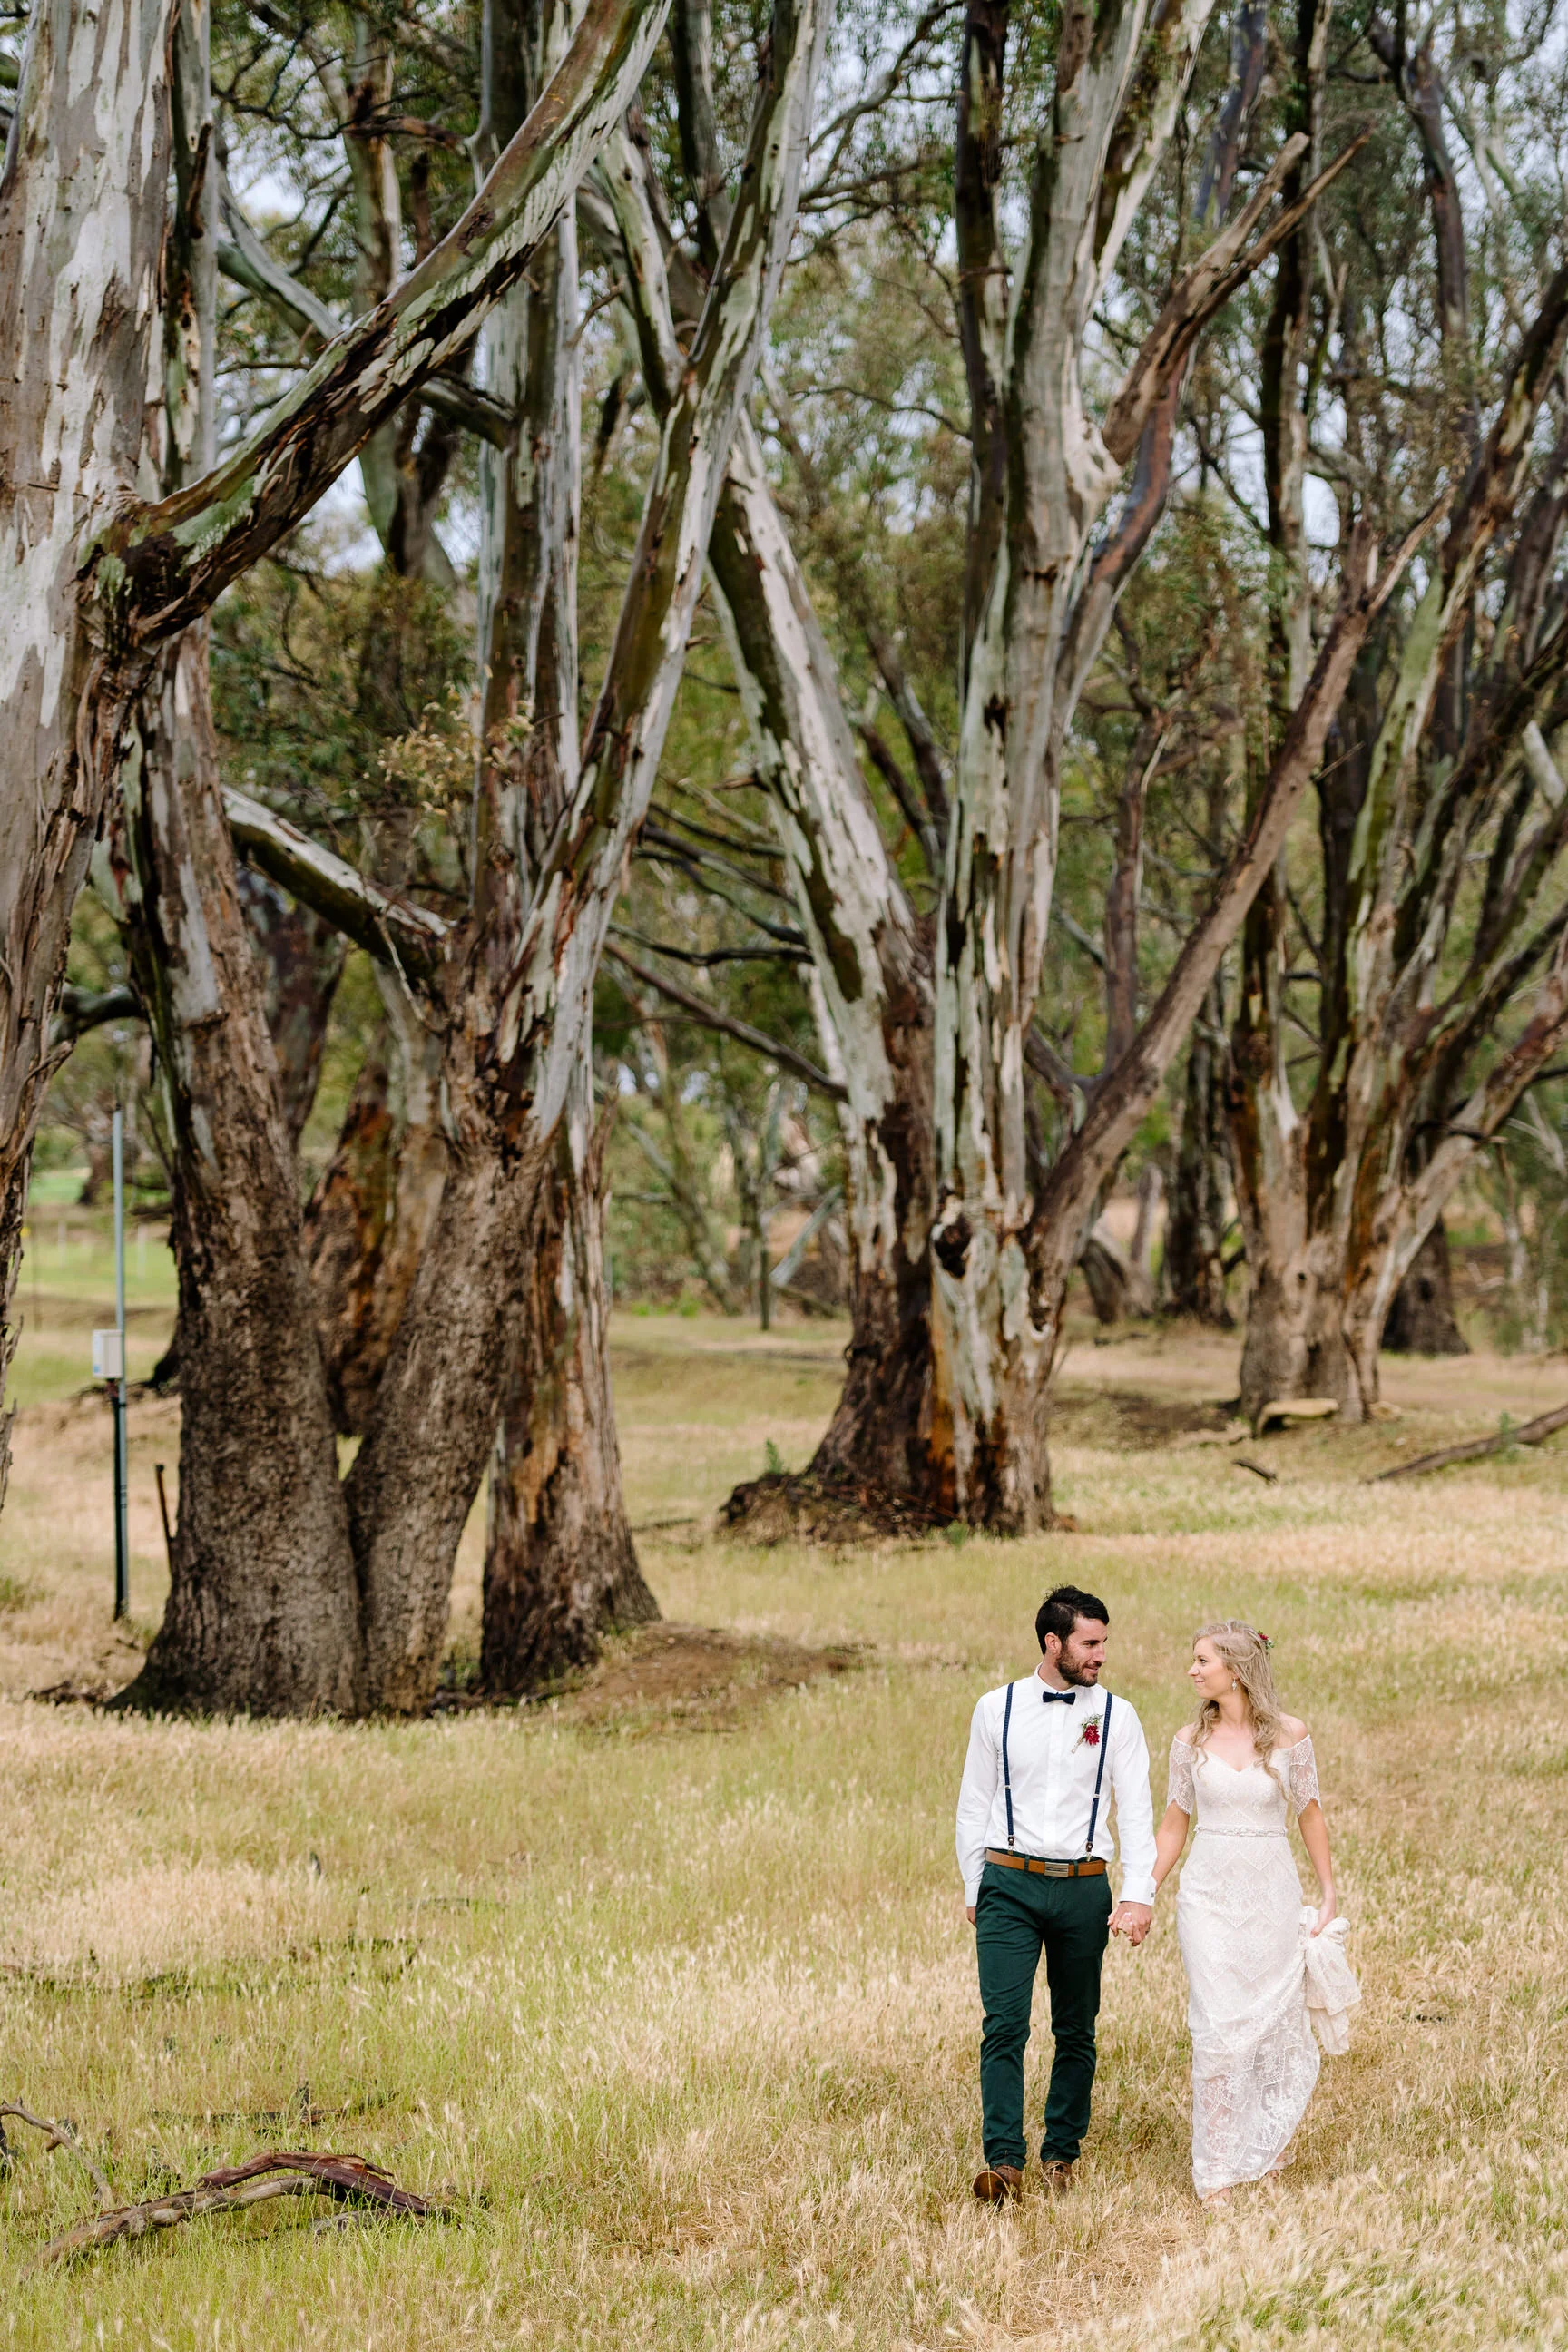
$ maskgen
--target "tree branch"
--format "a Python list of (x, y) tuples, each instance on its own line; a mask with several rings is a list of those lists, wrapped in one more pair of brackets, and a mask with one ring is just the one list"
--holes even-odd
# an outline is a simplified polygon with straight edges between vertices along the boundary
[(401, 898), (366, 877), (346, 861), (249, 796), (226, 787), (223, 793), (224, 808), (235, 841), (258, 868), (378, 961), (394, 964), (412, 978), (427, 982), (437, 969), (450, 927), (437, 914)]
[(590, 0), (563, 62), (459, 222), (413, 272), (333, 343), (281, 403), (267, 425), (203, 480), (156, 505), (132, 505), (102, 533), (84, 565), (84, 593), (117, 615), (132, 639), (144, 645), (174, 635), (208, 610), (222, 590), (299, 522), (381, 425), (470, 340), (484, 317), (525, 270), (636, 88), (661, 26), (668, 0)]
[(613, 940), (605, 942), (604, 952), (644, 985), (678, 1006), (702, 1025), (736, 1039), (795, 1075), (815, 1090), (839, 1103), (847, 1100), (847, 1090), (791, 1046), (728, 1014), (627, 955)]

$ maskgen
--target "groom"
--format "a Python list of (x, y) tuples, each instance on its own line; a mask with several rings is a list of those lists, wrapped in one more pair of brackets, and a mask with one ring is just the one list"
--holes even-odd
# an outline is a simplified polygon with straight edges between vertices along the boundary
[[(984, 1695), (974, 1710), (957, 1813), (957, 1851), (969, 1920), (974, 1926), (984, 2018), (981, 2062), (984, 2165), (973, 2184), (975, 2197), (993, 2205), (1020, 2192), (1027, 2151), (1024, 2133), (1024, 2062), (1037, 1962), (1044, 1952), (1055, 2050), (1046, 2107), (1041, 2160), (1051, 2193), (1066, 2191), (1089, 2121), (1102, 1958), (1111, 1930), (1141, 1944), (1152, 1919), (1154, 1845), (1147, 1746), (1134, 1708), (1100, 1685), (1110, 1629), (1104, 1601), (1068, 1584), (1047, 1596), (1035, 1621), (1042, 1658), (1033, 1676)], [(1113, 1911), (1107, 1868), (1116, 1851), (1106, 1820), (1113, 1801), (1122, 1846), (1122, 1897)]]

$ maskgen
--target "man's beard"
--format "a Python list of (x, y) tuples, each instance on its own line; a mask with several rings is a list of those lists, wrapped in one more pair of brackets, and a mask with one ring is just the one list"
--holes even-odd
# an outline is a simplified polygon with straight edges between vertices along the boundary
[(1058, 1670), (1066, 1683), (1079, 1687), (1095, 1685), (1101, 1667), (1098, 1662), (1087, 1664), (1071, 1664), (1064, 1657), (1059, 1659)]

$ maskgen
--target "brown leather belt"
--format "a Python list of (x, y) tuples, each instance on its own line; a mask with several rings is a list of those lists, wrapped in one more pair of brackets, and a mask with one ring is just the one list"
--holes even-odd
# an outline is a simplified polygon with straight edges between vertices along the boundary
[(1103, 1859), (1091, 1858), (1076, 1861), (1044, 1860), (994, 1849), (985, 1849), (985, 1862), (1010, 1868), (1055, 1877), (1074, 1878), (1106, 1874), (1107, 1864)]

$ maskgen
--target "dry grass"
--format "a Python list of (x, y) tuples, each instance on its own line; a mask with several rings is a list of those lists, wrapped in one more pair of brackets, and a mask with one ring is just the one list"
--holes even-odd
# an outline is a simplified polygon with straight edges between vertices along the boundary
[[(0, 2345), (363, 2352), (439, 2347), (1162, 2347), (1542, 2345), (1568, 2340), (1563, 2073), (1568, 2000), (1561, 1861), (1568, 1819), (1568, 1452), (1500, 1460), (1393, 1490), (1357, 1484), (1365, 1468), (1560, 1400), (1563, 1368), (1482, 1360), (1389, 1370), (1399, 1424), (1268, 1441), (1276, 1487), (1234, 1473), (1223, 1449), (1179, 1444), (1232, 1384), (1231, 1349), (1178, 1339), (1073, 1354), (1057, 1465), (1081, 1535), (1012, 1546), (934, 1540), (855, 1554), (727, 1548), (699, 1525), (649, 1531), (642, 1550), (668, 1618), (740, 1636), (744, 1705), (604, 1702), (391, 1728), (132, 1723), (17, 1697), (46, 1682), (121, 1680), (132, 1657), (109, 1641), (106, 1425), (34, 1383), (0, 1541), (0, 1593), (1, 2093), (78, 2119), (127, 2198), (298, 2137), (341, 2146), (459, 2200), (456, 2220), (311, 2237), (301, 2208), (217, 2220), (10, 2291)], [(1366, 1998), (1352, 2057), (1327, 2064), (1289, 2182), (1207, 2218), (1189, 2190), (1180, 1966), (1168, 1916), (1142, 1952), (1110, 1958), (1096, 2126), (1073, 2202), (994, 2218), (974, 2211), (976, 1995), (951, 1859), (951, 1801), (973, 1695), (1027, 1654), (1041, 1585), (1067, 1571), (1111, 1600), (1115, 1674), (1161, 1746), (1181, 1717), (1184, 1635), (1220, 1605), (1267, 1623), (1289, 1698), (1314, 1725)], [(772, 1442), (798, 1468), (830, 1403), (841, 1332), (630, 1321), (617, 1325), (618, 1381), (635, 1518), (704, 1516)], [(0, 2193), (6, 2273), (85, 2209), (80, 2170), (28, 2148)], [(171, 1408), (144, 1406), (134, 1425), (136, 1622), (156, 1619), (161, 1548), (150, 1465), (175, 1456)], [(474, 1643), (478, 1554), (465, 1552), (454, 1641)], [(803, 1649), (858, 1652), (855, 1670), (805, 1681)]]

